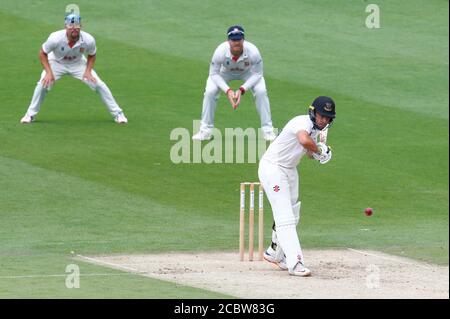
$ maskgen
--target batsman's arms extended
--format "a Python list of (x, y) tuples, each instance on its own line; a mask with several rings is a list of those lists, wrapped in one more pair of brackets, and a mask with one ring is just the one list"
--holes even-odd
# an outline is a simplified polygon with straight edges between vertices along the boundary
[(313, 153), (319, 153), (320, 151), (313, 139), (310, 136), (308, 132), (304, 130), (301, 130), (297, 132), (297, 138), (299, 142), (307, 151), (308, 156), (311, 158)]
[(46, 73), (44, 77), (41, 82), (43, 86), (47, 88), (47, 87), (51, 86), (55, 79), (54, 75), (50, 66), (47, 53), (46, 54), (42, 48), (41, 47), (39, 55), (40, 61)]
[(96, 57), (95, 53), (94, 55), (88, 55), (87, 58), (87, 64), (86, 69), (82, 78), (93, 83), (96, 83), (97, 81), (91, 72), (94, 66), (96, 58)]
[(305, 130), (300, 130), (297, 134), (298, 141), (300, 142), (307, 151), (308, 156), (313, 158), (317, 160), (322, 164), (328, 163), (331, 159), (332, 155), (331, 148), (325, 144), (321, 142), (317, 143), (313, 140)]
[(331, 155), (331, 148), (324, 143), (321, 142), (316, 144), (316, 143), (310, 136), (308, 132), (304, 130), (300, 130), (297, 134), (297, 138), (300, 144), (307, 150), (307, 154), (310, 158), (314, 157), (316, 159), (320, 159), (323, 164), (325, 161), (325, 156), (327, 159), (327, 163)]

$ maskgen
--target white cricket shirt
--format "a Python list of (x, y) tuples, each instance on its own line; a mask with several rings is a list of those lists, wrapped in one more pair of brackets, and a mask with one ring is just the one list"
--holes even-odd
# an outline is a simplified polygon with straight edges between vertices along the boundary
[(293, 118), (288, 122), (277, 137), (270, 145), (263, 156), (262, 159), (286, 168), (293, 168), (297, 166), (302, 158), (308, 151), (300, 144), (297, 137), (297, 133), (301, 130), (308, 132), (313, 140), (315, 140), (320, 131), (313, 128), (313, 123), (308, 115), (302, 115)]
[(225, 92), (226, 92), (229, 87), (223, 77), (225, 76), (228, 79), (241, 79), (250, 74), (250, 76), (242, 86), (246, 90), (254, 86), (263, 75), (263, 63), (262, 58), (258, 49), (254, 44), (244, 40), (243, 45), (243, 52), (237, 60), (233, 59), (233, 55), (231, 54), (229, 42), (228, 41), (224, 42), (217, 47), (213, 55), (210, 67), (210, 75), (215, 83)]
[(83, 54), (94, 55), (96, 52), (96, 46), (94, 37), (84, 31), (80, 31), (79, 39), (71, 49), (69, 45), (67, 37), (65, 29), (51, 33), (46, 42), (42, 46), (43, 51), (48, 55), (48, 59), (57, 61), (61, 63), (74, 63), (82, 61), (87, 61)]

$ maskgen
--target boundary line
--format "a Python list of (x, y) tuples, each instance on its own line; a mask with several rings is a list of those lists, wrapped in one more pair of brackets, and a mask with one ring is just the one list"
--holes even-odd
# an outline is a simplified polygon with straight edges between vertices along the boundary
[(75, 256), (85, 260), (93, 262), (96, 264), (101, 264), (125, 270), (129, 272), (130, 271), (137, 274), (145, 274), (148, 272), (141, 271), (135, 268), (125, 266), (118, 264), (116, 264), (100, 260), (90, 257), (85, 256), (78, 254)]
[[(0, 279), (20, 279), (41, 278), (62, 277), (66, 277), (72, 274), (69, 273), (65, 273), (67, 274), (56, 274), (36, 275), (27, 275), (7, 276), (0, 276)], [(85, 277), (106, 276), (119, 276), (132, 275), (136, 275), (133, 273), (90, 273), (86, 274), (80, 273), (79, 276), (81, 277)]]

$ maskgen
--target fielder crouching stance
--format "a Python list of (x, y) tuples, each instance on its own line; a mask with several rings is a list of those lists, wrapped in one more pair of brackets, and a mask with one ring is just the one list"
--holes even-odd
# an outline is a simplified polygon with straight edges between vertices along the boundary
[[(116, 102), (111, 92), (105, 83), (101, 80), (93, 69), (96, 57), (96, 46), (94, 37), (87, 33), (81, 30), (81, 16), (71, 13), (65, 17), (65, 29), (52, 33), (42, 47), (40, 51), (40, 60), (44, 68), (36, 87), (30, 104), (26, 113), (21, 120), (21, 124), (28, 124), (32, 122), (39, 111), (46, 94), (51, 88), (54, 82), (66, 74), (70, 75), (82, 81), (99, 94), (102, 100), (117, 123), (127, 123), (128, 121), (123, 112)], [(84, 55), (87, 54), (87, 60)]]
[(272, 208), (275, 224), (272, 236), (272, 243), (263, 255), (265, 260), (276, 264), (283, 269), (287, 269), (290, 275), (303, 276), (308, 276), (312, 273), (305, 265), (302, 251), (296, 228), (300, 219), (299, 182), (298, 173), (296, 167), (305, 154), (323, 164), (327, 163), (331, 158), (331, 148), (322, 142), (316, 143), (319, 134), (330, 126), (336, 114), (334, 101), (330, 97), (320, 96), (315, 99), (309, 109), (309, 115), (303, 115), (295, 117), (288, 122), (279, 135), (272, 143), (263, 156), (259, 164), (258, 174)]

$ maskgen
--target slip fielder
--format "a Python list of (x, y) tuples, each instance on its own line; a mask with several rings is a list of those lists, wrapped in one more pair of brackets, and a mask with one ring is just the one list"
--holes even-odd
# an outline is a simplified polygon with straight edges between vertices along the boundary
[[(262, 133), (265, 140), (269, 141), (273, 141), (276, 137), (272, 123), (270, 105), (265, 82), (263, 75), (263, 63), (261, 55), (257, 47), (244, 39), (244, 29), (240, 25), (230, 26), (227, 32), (228, 41), (224, 42), (217, 47), (212, 58), (208, 77), (204, 94), (200, 130), (193, 136), (193, 140), (207, 140), (211, 139), (217, 102), (221, 91), (225, 92), (234, 110), (238, 107), (242, 95), (251, 90), (254, 98), (257, 110), (260, 116)], [(245, 82), (234, 92), (227, 83), (234, 80), (241, 80)]]
[[(35, 89), (31, 102), (26, 113), (21, 119), (21, 123), (26, 124), (31, 123), (35, 118), (47, 93), (51, 88), (53, 83), (65, 75), (69, 75), (82, 81), (99, 94), (102, 100), (117, 123), (127, 123), (128, 121), (123, 112), (115, 100), (106, 84), (102, 81), (93, 69), (96, 58), (96, 45), (94, 37), (88, 33), (81, 30), (81, 18), (78, 14), (72, 13), (65, 16), (65, 29), (51, 33), (47, 40), (42, 46), (39, 56), (44, 69)], [(83, 55), (87, 54), (87, 58)]]

